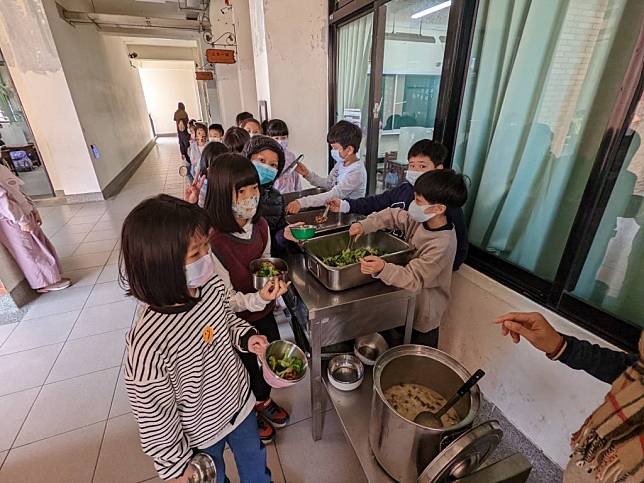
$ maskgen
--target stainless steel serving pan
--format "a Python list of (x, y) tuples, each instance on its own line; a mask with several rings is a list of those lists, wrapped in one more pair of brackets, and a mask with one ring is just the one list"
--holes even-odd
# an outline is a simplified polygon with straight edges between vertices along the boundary
[(347, 229), (350, 225), (364, 218), (363, 215), (347, 213), (337, 213), (329, 212), (325, 222), (318, 224), (314, 221), (316, 217), (323, 215), (325, 209), (315, 209), (317, 210), (306, 211), (291, 215), (287, 215), (286, 219), (289, 224), (302, 222), (307, 225), (316, 225), (316, 233), (315, 237), (328, 234), (333, 233)]
[[(306, 189), (301, 191), (288, 193), (282, 195), (283, 201), (285, 206), (292, 201), (296, 200), (303, 197), (323, 193), (329, 191), (324, 188), (315, 187), (315, 188)], [(318, 209), (317, 208), (312, 209)]]
[[(361, 273), (359, 263), (341, 267), (331, 267), (323, 263), (323, 258), (335, 255), (348, 247), (349, 239), (348, 231), (321, 236), (304, 242), (303, 247), (307, 260), (307, 268), (327, 289), (334, 291), (341, 291), (367, 284), (374, 281), (373, 277)], [(387, 254), (381, 257), (387, 262), (401, 265), (407, 263), (413, 251), (412, 247), (404, 241), (386, 232), (374, 232), (361, 237), (352, 244), (352, 249), (361, 248), (380, 248)]]

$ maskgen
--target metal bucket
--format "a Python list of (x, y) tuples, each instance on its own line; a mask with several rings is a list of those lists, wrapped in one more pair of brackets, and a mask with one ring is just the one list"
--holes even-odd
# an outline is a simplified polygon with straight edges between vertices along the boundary
[(369, 437), (370, 445), (376, 459), (385, 471), (394, 479), (403, 483), (415, 482), (430, 462), (453, 440), (471, 427), (480, 407), (480, 394), (477, 386), (471, 390), (469, 398), (463, 397), (454, 407), (460, 419), (458, 424), (447, 428), (435, 429), (424, 427), (402, 417), (385, 399), (384, 391), (395, 384), (418, 384), (423, 385), (448, 398), (472, 375), (453, 358), (441, 351), (429, 347), (416, 345), (403, 345), (388, 350), (378, 358), (373, 371), (373, 391)]

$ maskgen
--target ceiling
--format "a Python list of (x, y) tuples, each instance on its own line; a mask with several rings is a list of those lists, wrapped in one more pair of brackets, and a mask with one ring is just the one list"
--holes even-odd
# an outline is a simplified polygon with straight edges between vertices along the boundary
[[(87, 12), (128, 15), (150, 17), (155, 17), (175, 19), (186, 19), (186, 15), (190, 12), (198, 12), (195, 10), (188, 10), (180, 8), (181, 5), (185, 6), (188, 0), (160, 0), (149, 1), (141, 0), (57, 0), (61, 5), (68, 10)], [(189, 0), (193, 4), (201, 4), (202, 8), (208, 6), (209, 0)]]
[(122, 38), (126, 44), (139, 45), (161, 46), (166, 47), (174, 47), (193, 48), (198, 46), (195, 40), (170, 39), (166, 38), (142, 37), (134, 37), (122, 36)]

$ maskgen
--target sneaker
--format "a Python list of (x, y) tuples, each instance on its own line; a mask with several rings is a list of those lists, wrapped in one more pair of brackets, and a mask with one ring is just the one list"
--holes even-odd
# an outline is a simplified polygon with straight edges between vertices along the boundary
[(37, 290), (38, 293), (46, 293), (54, 291), (58, 291), (63, 290), (71, 286), (72, 283), (70, 279), (66, 278), (62, 278), (57, 282)]
[(287, 411), (275, 403), (271, 398), (266, 401), (255, 404), (255, 410), (270, 422), (271, 425), (276, 428), (281, 428), (285, 427), (289, 420), (290, 416)]
[(256, 413), (258, 429), (259, 436), (263, 444), (269, 444), (273, 442), (275, 434), (275, 430), (271, 424), (261, 415), (258, 413)]

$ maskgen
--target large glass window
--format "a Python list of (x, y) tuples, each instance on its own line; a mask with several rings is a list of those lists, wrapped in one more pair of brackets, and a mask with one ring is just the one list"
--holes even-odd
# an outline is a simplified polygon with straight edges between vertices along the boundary
[(537, 2), (513, 2), (481, 0), (454, 157), (454, 165), (471, 178), (472, 183), (466, 208), (471, 243), (548, 281), (553, 281), (595, 159), (621, 86), (641, 26), (643, 1), (635, 0), (545, 0)]
[(620, 318), (644, 328), (644, 149), (641, 144), (644, 131), (641, 120), (644, 115), (644, 103), (640, 100), (635, 114), (620, 148), (619, 158), (623, 159), (621, 168), (579, 279), (572, 295)]
[(438, 99), (450, 7), (451, 2), (436, 0), (393, 0), (386, 4), (386, 16), (384, 40), (384, 50), (378, 150), (378, 181), (376, 191), (380, 191), (394, 187), (404, 181), (404, 175), (407, 165), (407, 153), (412, 144), (422, 138), (432, 139)]

